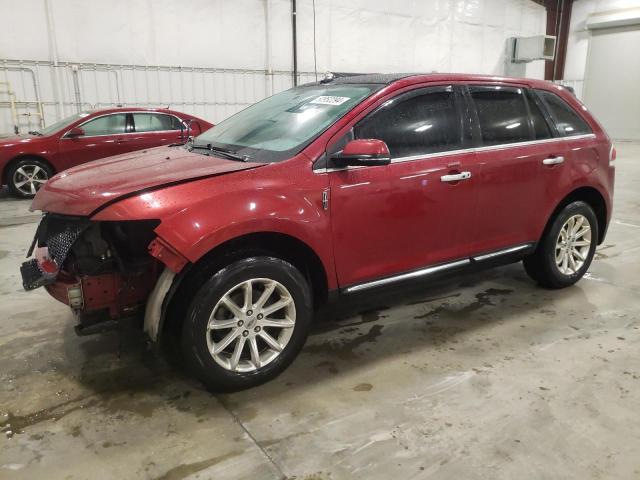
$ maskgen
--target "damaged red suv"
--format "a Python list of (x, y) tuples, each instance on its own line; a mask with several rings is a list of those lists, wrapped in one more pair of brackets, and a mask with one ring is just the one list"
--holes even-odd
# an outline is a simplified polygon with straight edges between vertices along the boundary
[(542, 286), (555, 289), (572, 285), (584, 275), (607, 229), (611, 214), (615, 155), (610, 139), (586, 108), (565, 88), (541, 81), (466, 75), (371, 75), (336, 78), (287, 90), (264, 100), (223, 121), (185, 146), (161, 147), (78, 166), (56, 176), (39, 191), (31, 208), (45, 212), (22, 272), (25, 289), (42, 286), (79, 315), (78, 332), (88, 333), (125, 317), (140, 316), (151, 339), (172, 338), (179, 342), (191, 371), (214, 391), (232, 391), (260, 384), (282, 372), (303, 347), (316, 307), (335, 298), (455, 272), (523, 260), (527, 273)]

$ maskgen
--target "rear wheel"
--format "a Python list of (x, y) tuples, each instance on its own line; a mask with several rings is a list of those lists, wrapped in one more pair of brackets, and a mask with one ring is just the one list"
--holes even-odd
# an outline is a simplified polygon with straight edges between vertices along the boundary
[(534, 254), (524, 260), (524, 267), (529, 276), (543, 286), (549, 288), (564, 288), (577, 282), (586, 272), (589, 267), (594, 255), (598, 236), (598, 226), (596, 217), (591, 207), (583, 201), (576, 201), (565, 206), (558, 214), (540, 242)]
[(7, 181), (10, 192), (15, 196), (23, 198), (33, 198), (37, 192), (49, 179), (53, 174), (51, 167), (43, 161), (35, 158), (24, 158), (11, 165), (7, 173)]
[(253, 257), (237, 261), (215, 273), (196, 293), (189, 308), (187, 317), (183, 325), (182, 348), (185, 359), (193, 373), (212, 391), (221, 392), (235, 391), (256, 386), (277, 376), (293, 361), (305, 342), (312, 318), (312, 306), (310, 289), (306, 280), (298, 270), (286, 261), (271, 257)]

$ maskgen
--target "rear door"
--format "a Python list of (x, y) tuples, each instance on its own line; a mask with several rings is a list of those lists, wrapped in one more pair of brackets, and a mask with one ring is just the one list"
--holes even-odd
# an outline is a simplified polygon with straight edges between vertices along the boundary
[(477, 132), (480, 142), (476, 157), (481, 166), (481, 189), (478, 205), (478, 234), (473, 250), (479, 253), (500, 250), (537, 241), (547, 220), (548, 204), (565, 170), (564, 162), (568, 154), (567, 143), (559, 137), (545, 117), (539, 100), (525, 88), (501, 85), (470, 85), (468, 89), (468, 98), (475, 109)]
[(180, 119), (172, 115), (155, 112), (131, 112), (132, 124), (132, 133), (128, 134), (128, 147), (129, 151), (137, 150), (171, 144), (184, 142), (184, 135), (183, 131), (184, 127)]
[[(477, 198), (478, 170), (472, 150), (465, 150), (467, 140), (464, 134), (464, 114), (458, 92), (451, 86), (440, 86), (413, 90), (385, 101), (378, 108), (356, 124), (352, 131), (352, 138), (376, 138), (386, 142), (391, 152), (392, 164), (385, 166), (349, 168), (330, 173), (332, 231), (334, 238), (336, 266), (339, 282), (343, 287), (382, 277), (386, 277), (465, 257), (475, 233), (475, 211)], [(343, 139), (334, 149), (338, 148), (349, 139)]]
[(59, 142), (59, 158), (64, 161), (65, 169), (82, 163), (127, 152), (126, 136), (127, 120), (125, 113), (115, 113), (99, 116), (91, 119), (78, 126), (84, 130), (84, 135), (70, 138), (63, 134)]

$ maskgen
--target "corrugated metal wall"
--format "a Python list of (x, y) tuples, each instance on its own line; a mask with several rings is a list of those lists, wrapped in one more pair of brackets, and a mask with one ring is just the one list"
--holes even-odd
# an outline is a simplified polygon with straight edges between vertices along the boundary
[[(3, 9), (3, 27), (0, 31), (0, 52), (9, 59), (0, 61), (0, 132), (12, 130), (12, 123), (6, 82), (15, 93), (21, 131), (37, 125), (36, 90), (42, 102), (46, 124), (80, 109), (116, 105), (171, 106), (216, 122), (273, 92), (288, 88), (292, 83), (291, 0), (191, 0), (177, 3), (170, 0), (137, 1), (23, 0)], [(546, 9), (529, 0), (315, 0), (315, 16), (312, 0), (298, 0), (298, 63), (300, 70), (371, 72), (416, 71), (447, 71), (504, 74), (506, 38), (541, 34), (545, 32)], [(527, 64), (526, 76), (542, 78), (544, 62)], [(299, 79), (303, 83), (315, 77), (307, 72)]]
[[(50, 124), (61, 118), (82, 110), (106, 108), (120, 105), (127, 106), (167, 107), (191, 113), (215, 123), (271, 94), (290, 88), (293, 83), (292, 71), (274, 71), (269, 74), (265, 70), (220, 69), (201, 67), (123, 65), (84, 63), (59, 63), (56, 68), (50, 61), (24, 61), (0, 59), (0, 77), (14, 93), (20, 131), (24, 132), (42, 127), (39, 114), (42, 108), (45, 124)], [(0, 105), (3, 115), (2, 131), (13, 130), (8, 94), (2, 94), (4, 85), (0, 85)], [(50, 80), (57, 74), (60, 80), (61, 99), (56, 100)], [(314, 81), (315, 73), (307, 72), (298, 74), (298, 83)]]

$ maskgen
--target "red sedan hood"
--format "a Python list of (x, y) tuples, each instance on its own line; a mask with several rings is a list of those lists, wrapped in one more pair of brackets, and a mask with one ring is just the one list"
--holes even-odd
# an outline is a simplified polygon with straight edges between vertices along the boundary
[(31, 209), (76, 216), (88, 216), (104, 205), (123, 197), (192, 180), (215, 176), (235, 171), (259, 167), (264, 164), (228, 160), (192, 153), (181, 147), (160, 147), (111, 157), (74, 167), (55, 176), (43, 187), (39, 190), (31, 205)]

